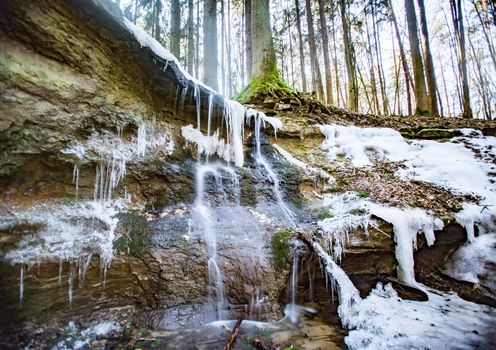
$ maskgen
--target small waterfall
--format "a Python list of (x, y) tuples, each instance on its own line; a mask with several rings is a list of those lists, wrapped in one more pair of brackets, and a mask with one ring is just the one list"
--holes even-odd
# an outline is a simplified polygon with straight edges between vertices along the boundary
[(196, 172), (196, 197), (194, 205), (194, 211), (198, 214), (198, 218), (203, 227), (207, 249), (208, 269), (208, 297), (211, 304), (216, 309), (210, 310), (208, 318), (213, 318), (214, 312), (216, 315), (216, 319), (219, 320), (224, 318), (225, 305), (224, 288), (222, 274), (221, 270), (218, 264), (217, 245), (217, 236), (209, 208), (205, 204), (204, 198), (205, 190), (205, 181), (208, 176), (214, 176), (217, 188), (222, 186), (222, 179), (221, 175), (214, 166), (208, 164), (198, 164)]
[(295, 228), (297, 227), (296, 222), (295, 215), (287, 205), (284, 200), (280, 188), (280, 182), (278, 177), (276, 173), (272, 168), (269, 162), (266, 160), (261, 151), (261, 127), (264, 122), (261, 116), (258, 113), (255, 117), (255, 129), (256, 151), (256, 160), (258, 164), (262, 165), (273, 184), (273, 191), (276, 198), (278, 204), (291, 227)]

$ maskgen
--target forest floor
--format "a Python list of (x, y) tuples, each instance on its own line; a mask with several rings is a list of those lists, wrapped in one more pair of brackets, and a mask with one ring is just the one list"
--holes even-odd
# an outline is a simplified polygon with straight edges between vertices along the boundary
[(298, 93), (284, 97), (267, 96), (261, 104), (248, 106), (263, 111), (266, 115), (278, 117), (286, 125), (295, 124), (301, 126), (306, 126), (316, 124), (329, 124), (352, 125), (360, 127), (382, 127), (391, 128), (400, 131), (404, 137), (427, 139), (443, 139), (454, 135), (445, 132), (429, 133), (420, 131), (424, 129), (436, 129), (443, 130), (469, 128), (480, 130), (486, 135), (496, 136), (496, 121), (491, 121), (478, 119), (446, 118), (427, 116), (385, 116), (352, 112), (332, 106), (326, 106), (317, 100), (306, 94)]
[[(324, 106), (320, 102), (299, 93), (297, 100), (293, 96), (278, 99), (268, 96), (261, 105), (249, 106), (263, 111), (268, 115), (278, 117), (283, 123), (283, 128), (277, 132), (277, 138), (267, 135), (271, 143), (277, 144), (296, 158), (311, 167), (322, 169), (335, 179), (335, 183), (327, 192), (339, 193), (354, 192), (375, 202), (398, 207), (418, 207), (429, 211), (449, 223), (453, 218), (453, 214), (460, 210), (463, 202), (477, 203), (479, 199), (475, 196), (459, 195), (428, 182), (404, 179), (397, 176), (397, 171), (404, 167), (403, 162), (392, 162), (381, 159), (374, 159), (372, 167), (355, 167), (346, 159), (340, 156), (334, 161), (329, 161), (324, 150), (320, 147), (325, 137), (317, 126), (324, 124), (336, 124), (348, 126), (392, 128), (400, 132), (404, 138), (433, 140), (444, 142), (462, 134), (458, 129), (470, 128), (480, 130), (485, 136), (496, 136), (496, 121), (455, 118), (435, 118), (427, 116), (402, 117), (398, 116), (382, 116), (354, 113), (337, 108)], [(314, 185), (309, 183), (305, 192), (310, 198), (315, 196)], [(312, 174), (307, 181), (315, 183), (316, 175)]]

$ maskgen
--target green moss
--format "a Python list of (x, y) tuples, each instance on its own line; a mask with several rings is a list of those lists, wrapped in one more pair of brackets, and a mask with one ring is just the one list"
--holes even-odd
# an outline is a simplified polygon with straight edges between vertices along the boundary
[(148, 247), (150, 234), (150, 229), (147, 220), (142, 216), (135, 212), (129, 212), (120, 215), (119, 219), (124, 228), (125, 233), (114, 242), (114, 249), (121, 252), (128, 254), (135, 257), (142, 257), (146, 252)]
[(367, 214), (367, 210), (366, 210), (362, 208), (353, 208), (355, 209), (351, 209), (348, 213), (352, 215), (362, 216)]
[(271, 239), (271, 246), (273, 258), (273, 262), (275, 267), (279, 271), (283, 270), (288, 267), (291, 259), (290, 256), (290, 250), (289, 241), (293, 234), (291, 231), (285, 230), (274, 233)]
[(326, 211), (322, 213), (318, 216), (319, 220), (323, 220), (325, 219), (334, 217), (334, 216), (330, 211)]
[(366, 198), (369, 197), (369, 193), (366, 191), (362, 189), (356, 189), (355, 191), (358, 197), (362, 198)]
[(253, 79), (237, 94), (232, 98), (241, 103), (249, 103), (254, 102), (261, 97), (267, 96), (267, 95), (280, 97), (280, 96), (284, 95), (292, 97), (296, 97), (296, 91), (289, 87), (282, 79), (278, 71), (275, 68), (263, 75)]

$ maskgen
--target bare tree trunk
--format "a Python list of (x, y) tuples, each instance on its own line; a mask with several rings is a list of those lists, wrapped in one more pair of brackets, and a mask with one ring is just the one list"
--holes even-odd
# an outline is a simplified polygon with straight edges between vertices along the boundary
[[(457, 56), (456, 44), (451, 31), (451, 27), (447, 18), (446, 14), (443, 8), (443, 13), (449, 36), (450, 56), (449, 54), (453, 75), (455, 76), (459, 74), (459, 70), (457, 66), (454, 61), (453, 57)], [(463, 104), (462, 100), (462, 96), (460, 83), (460, 79), (456, 79), (455, 83), (457, 94), (458, 102), (461, 109)], [(455, 113), (455, 102), (453, 99), (453, 117)]]
[(200, 56), (200, 1), (202, 0), (197, 0), (196, 17), (196, 28), (195, 32), (196, 42), (195, 65), (195, 78), (199, 79), (200, 77), (199, 78)]
[[(479, 7), (480, 6), (476, 1), (472, 0), (472, 4), (473, 2), (478, 17), (481, 24), (482, 30), (488, 47), (493, 64), (496, 73), (496, 55), (494, 47), (490, 25), (488, 25), (488, 20), (482, 18), (482, 15), (480, 10)], [(482, 1), (482, 7), (486, 7), (485, 1)], [(487, 7), (484, 11), (487, 15)]]
[(349, 25), (347, 15), (347, 7), (346, 0), (340, 0), (340, 5), (342, 22), (343, 32), (343, 37), (345, 52), (345, 56), (348, 79), (348, 108), (352, 111), (358, 111), (358, 86), (356, 74), (356, 68), (355, 63), (354, 50), (349, 29)]
[(444, 69), (443, 65), (441, 65), (441, 76), (443, 84), (443, 87), (445, 95), (446, 103), (448, 111), (448, 117), (452, 117), (452, 114), (449, 103), (449, 97), (445, 78)]
[(172, 0), (171, 3), (170, 21), (171, 25), (170, 34), (170, 52), (176, 57), (180, 60), (180, 41), (181, 35), (180, 22), (181, 16), (180, 5), (179, 0)]
[(331, 18), (332, 33), (333, 49), (333, 60), (335, 76), (336, 95), (337, 99), (337, 106), (341, 106), (341, 94), (342, 94), (341, 90), (339, 72), (338, 68), (337, 55), (336, 39), (335, 34), (335, 24), (334, 20), (336, 11), (335, 11), (333, 7)]
[(372, 15), (373, 21), (372, 20), (373, 30), (373, 34), (375, 46), (375, 52), (377, 64), (377, 69), (380, 83), (382, 102), (384, 116), (389, 114), (389, 104), (387, 95), (386, 91), (386, 80), (383, 69), (381, 49), (380, 42), (378, 39), (377, 22), (374, 2), (371, 2), (372, 11)]
[(231, 47), (231, 0), (227, 0), (227, 38), (226, 42), (227, 42), (226, 48), (227, 62), (227, 93), (229, 97), (232, 96), (233, 92), (232, 84), (233, 78), (232, 76)]
[(291, 79), (291, 83), (293, 87), (295, 86), (296, 82), (295, 83), (294, 68), (294, 53), (292, 40), (291, 21), (290, 12), (285, 10), (288, 28), (288, 37), (289, 47), (290, 59)]
[(300, 66), (301, 72), (302, 88), (303, 92), (307, 92), (306, 75), (305, 73), (304, 50), (302, 35), (301, 22), (301, 18), (299, 4), (299, 0), (295, 0), (296, 20), (298, 35), (299, 46)]
[(458, 64), (461, 78), (462, 82), (463, 100), (463, 114), (462, 114), (464, 118), (473, 118), (473, 115), (470, 102), (470, 94), (468, 82), (468, 75), (466, 55), (465, 42), (465, 33), (463, 21), (463, 15), (461, 3), (461, 0), (450, 0), (452, 17), (458, 49)]
[(217, 74), (218, 64), (218, 53), (217, 30), (217, 15), (216, 0), (204, 0), (204, 19), (203, 23), (204, 51), (204, 83), (217, 91), (219, 87)]
[(188, 63), (187, 67), (188, 71), (189, 74), (193, 75), (193, 70), (195, 50), (194, 43), (194, 28), (193, 17), (194, 15), (193, 0), (188, 0), (188, 20), (187, 24), (188, 28), (188, 43), (187, 41), (188, 48), (187, 63)]
[(225, 48), (225, 37), (226, 39), (225, 30), (225, 21), (224, 4), (224, 0), (220, 0), (221, 4), (221, 8), (220, 12), (221, 16), (221, 58), (220, 60), (221, 70), (222, 95), (226, 95), (226, 75)]
[[(376, 78), (375, 77), (374, 62), (372, 54), (372, 46), (370, 38), (370, 32), (367, 18), (365, 21), (366, 33), (367, 41), (366, 39), (367, 45), (366, 49), (367, 57), (369, 62), (370, 80), (371, 89), (373, 105), (374, 106), (373, 110), (375, 114), (379, 114), (380, 107), (379, 106), (379, 102), (377, 90)], [(363, 84), (365, 89), (366, 89), (365, 84)]]
[(319, 10), (320, 28), (320, 32), (322, 39), (323, 49), (324, 63), (326, 86), (326, 100), (328, 104), (333, 105), (334, 103), (332, 91), (332, 78), (330, 60), (329, 53), (329, 41), (326, 21), (324, 7), (324, 0), (319, 0)]
[(411, 116), (412, 114), (412, 105), (411, 92), (410, 87), (414, 88), (411, 80), (405, 51), (401, 37), (401, 35), (396, 18), (393, 7), (392, 8), (391, 0), (389, 0), (388, 3), (392, 18), (392, 21), (394, 26), (397, 39), (399, 47), (401, 61), (404, 75), (406, 88), (407, 100), (408, 115)]
[(252, 8), (251, 6), (252, 50), (252, 58), (253, 62), (252, 73), (252, 78), (262, 77), (263, 78), (269, 75), (275, 75), (279, 78), (277, 69), (276, 58), (272, 35), (272, 30), (270, 22), (270, 17), (269, 0), (251, 0)]
[(405, 6), (408, 28), (408, 33), (413, 69), (415, 84), (416, 110), (416, 114), (421, 114), (430, 113), (431, 111), (429, 98), (427, 94), (424, 71), (424, 67), (421, 54), (418, 33), (417, 19), (415, 11), (414, 0), (405, 0)]
[(311, 65), (313, 85), (317, 92), (317, 96), (321, 101), (325, 101), (325, 97), (323, 88), (321, 72), (320, 71), (315, 40), (314, 28), (312, 10), (310, 0), (306, 0), (306, 11), (308, 31), (308, 37), (310, 52)]
[(430, 41), (428, 31), (426, 13), (425, 9), (424, 0), (417, 0), (420, 12), (421, 31), (423, 38), (426, 75), (431, 107), (430, 109), (433, 116), (438, 116), (439, 114), (437, 103), (437, 85), (434, 64), (432, 57), (430, 46)]
[(252, 53), (252, 23), (251, 25), (252, 17), (252, 0), (244, 0), (245, 18), (245, 32), (246, 54), (246, 65), (247, 79), (249, 79), (252, 75), (253, 64)]
[(481, 63), (471, 39), (470, 35), (467, 35), (469, 43), (475, 62), (474, 61), (475, 71), (477, 72), (476, 76), (479, 84), (478, 88), (481, 98), (483, 106), (483, 111), (485, 119), (489, 120), (491, 119), (490, 106), (488, 106), (488, 99), (486, 93), (485, 81), (485, 77), (482, 71)]
[(161, 37), (160, 18), (160, 14), (162, 10), (162, 5), (161, 0), (155, 0), (154, 7), (154, 28), (153, 37), (159, 42), (161, 42)]

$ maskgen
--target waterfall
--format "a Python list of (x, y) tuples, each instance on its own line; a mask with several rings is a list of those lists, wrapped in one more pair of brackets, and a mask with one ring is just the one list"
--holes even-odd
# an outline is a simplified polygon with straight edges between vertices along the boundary
[(283, 213), (286, 219), (292, 228), (297, 228), (296, 222), (295, 215), (287, 205), (284, 200), (280, 188), (280, 182), (278, 177), (276, 173), (272, 168), (268, 161), (266, 160), (261, 151), (261, 127), (264, 121), (259, 113), (255, 117), (255, 129), (256, 151), (256, 158), (257, 164), (261, 165), (265, 170), (269, 178), (273, 184), (273, 191), (276, 198), (277, 202)]

